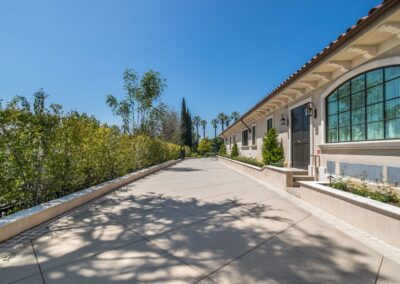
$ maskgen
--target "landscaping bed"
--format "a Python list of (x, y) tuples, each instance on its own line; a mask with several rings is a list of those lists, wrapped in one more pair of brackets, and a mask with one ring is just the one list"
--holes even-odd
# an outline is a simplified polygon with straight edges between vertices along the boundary
[(362, 177), (361, 183), (352, 182), (344, 177), (331, 178), (329, 183), (329, 187), (339, 190), (347, 192), (364, 197), (382, 202), (388, 204), (400, 207), (400, 199), (398, 195), (393, 188), (389, 185), (383, 182), (375, 181), (375, 184), (372, 184)]
[(301, 183), (299, 198), (317, 207), (322, 209), (352, 225), (375, 236), (391, 245), (400, 248), (400, 209), (398, 206), (398, 200), (391, 193), (367, 190), (362, 187), (351, 185), (343, 186), (343, 181), (338, 181), (324, 184), (317, 182), (308, 181)]
[(260, 168), (264, 166), (265, 165), (261, 162), (253, 158), (241, 156), (231, 157), (226, 155), (222, 157), (234, 160), (251, 165), (255, 166)]

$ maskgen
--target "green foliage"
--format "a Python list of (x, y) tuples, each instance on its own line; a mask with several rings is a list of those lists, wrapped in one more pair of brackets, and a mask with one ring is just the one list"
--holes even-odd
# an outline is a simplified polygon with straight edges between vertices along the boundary
[(102, 124), (93, 117), (75, 112), (63, 114), (60, 106), (52, 104), (48, 110), (45, 103), (46, 94), (41, 90), (35, 94), (32, 108), (25, 98), (16, 98), (0, 111), (0, 206), (23, 203), (17, 209), (26, 208), (126, 174), (165, 161), (179, 158), (180, 152), (180, 147), (160, 140), (145, 134), (130, 135), (122, 131), (117, 127), (112, 127)]
[(235, 160), (252, 165), (259, 167), (263, 167), (264, 165), (263, 163), (253, 158), (242, 156), (238, 156), (236, 157), (230, 157), (234, 160)]
[(213, 142), (213, 148), (212, 150), (217, 153), (220, 153), (221, 150), (224, 154), (222, 155), (226, 155), (226, 146), (224, 141), (225, 140), (220, 137), (217, 137), (212, 140)]
[(400, 199), (392, 188), (388, 185), (384, 183), (377, 182), (377, 190), (369, 188), (368, 184), (364, 178), (362, 178), (362, 185), (354, 184), (350, 183), (349, 180), (342, 177), (336, 177), (338, 178), (333, 178), (330, 182), (329, 186), (336, 189), (343, 191), (349, 192), (357, 195), (376, 200), (382, 202), (400, 206)]
[(230, 117), (233, 122), (237, 121), (240, 117), (240, 115), (237, 111), (233, 111), (230, 116)]
[(140, 81), (136, 73), (130, 69), (126, 69), (123, 74), (124, 86), (126, 93), (125, 98), (119, 101), (112, 95), (108, 95), (106, 98), (106, 103), (112, 110), (114, 115), (120, 116), (123, 123), (122, 128), (125, 133), (133, 134), (140, 132), (155, 136), (160, 131), (162, 119), (164, 117), (167, 110), (165, 105), (160, 102), (160, 97), (166, 86), (165, 79), (161, 78), (160, 73), (150, 70), (144, 73)]
[(190, 147), (191, 149), (193, 145), (192, 128), (192, 119), (189, 111), (186, 105), (186, 103), (184, 97), (182, 101), (181, 116), (181, 124), (180, 128), (181, 138), (181, 145), (185, 145)]
[(234, 142), (234, 143), (231, 150), (231, 157), (233, 158), (238, 157), (240, 153), (239, 154), (239, 150), (236, 142)]
[(270, 165), (282, 167), (283, 166), (284, 158), (284, 151), (282, 145), (279, 143), (277, 134), (275, 128), (271, 128), (266, 134), (263, 139), (262, 153), (263, 161), (265, 165)]
[(228, 121), (228, 123), (226, 122), (230, 119), (229, 116), (224, 113), (222, 113), (222, 112), (218, 114), (217, 117), (218, 120), (221, 125), (221, 129), (223, 133), (224, 129), (224, 126), (227, 125), (228, 127), (229, 123)]
[(211, 152), (213, 146), (211, 140), (210, 140), (206, 138), (204, 139), (202, 139), (199, 143), (197, 150), (198, 151), (200, 155), (205, 155), (207, 153)]
[(218, 138), (217, 137), (217, 128), (219, 123), (218, 119), (212, 119), (211, 122), (211, 124), (214, 129), (214, 139)]
[(224, 145), (222, 145), (218, 153), (220, 156), (226, 156), (227, 155), (226, 146)]

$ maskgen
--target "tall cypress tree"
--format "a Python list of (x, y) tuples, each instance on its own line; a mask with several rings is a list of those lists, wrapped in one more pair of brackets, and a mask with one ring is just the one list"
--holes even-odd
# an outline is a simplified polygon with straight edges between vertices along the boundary
[(192, 125), (192, 121), (190, 113), (188, 108), (186, 108), (186, 103), (184, 97), (182, 101), (181, 120), (181, 144), (184, 145), (189, 146), (191, 149), (193, 145)]
[(181, 118), (181, 127), (180, 125), (181, 131), (181, 145), (188, 145), (187, 142), (187, 132), (188, 118), (186, 105), (185, 100), (185, 98), (184, 97), (182, 101)]

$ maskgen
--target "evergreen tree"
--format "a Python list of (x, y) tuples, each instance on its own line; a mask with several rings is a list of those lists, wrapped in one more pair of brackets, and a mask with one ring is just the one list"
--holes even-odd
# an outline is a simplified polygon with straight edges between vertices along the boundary
[(231, 157), (234, 158), (239, 156), (239, 150), (236, 142), (235, 141), (232, 147), (231, 153)]
[(181, 145), (187, 146), (191, 148), (192, 148), (193, 144), (192, 125), (192, 121), (191, 116), (189, 110), (186, 106), (186, 103), (184, 97), (182, 101), (181, 120)]
[(185, 98), (182, 99), (181, 119), (181, 145), (187, 145), (188, 147), (187, 140), (187, 131), (188, 121), (187, 110), (185, 100)]
[(278, 136), (276, 132), (275, 128), (271, 128), (266, 134), (263, 139), (262, 153), (263, 159), (264, 164), (269, 165), (279, 166), (281, 167), (283, 166), (284, 156), (284, 152), (283, 148), (281, 144), (278, 140)]
[[(227, 152), (226, 150), (226, 146), (224, 143), (220, 145), (219, 152), (218, 152), (220, 156), (226, 156)], [(215, 147), (216, 149), (217, 147), (217, 139), (214, 139)]]

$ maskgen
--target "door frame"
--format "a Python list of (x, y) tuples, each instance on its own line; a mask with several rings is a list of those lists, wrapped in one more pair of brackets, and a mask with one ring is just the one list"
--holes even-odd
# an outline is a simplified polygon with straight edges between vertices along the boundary
[[(292, 110), (307, 103), (312, 102), (312, 97), (309, 97), (305, 99), (300, 101), (293, 105), (289, 106), (288, 110), (289, 124), (288, 130), (289, 134), (289, 148), (289, 161), (288, 166), (292, 168), (293, 158), (293, 154), (292, 133)], [(312, 173), (312, 169), (310, 168), (312, 164), (312, 160), (311, 155), (313, 154), (314, 142), (313, 120), (311, 117), (309, 120), (310, 146), (310, 154), (308, 168), (309, 174)]]

